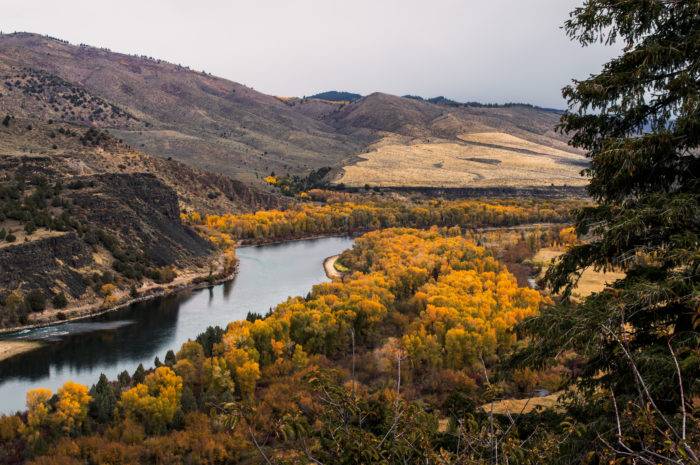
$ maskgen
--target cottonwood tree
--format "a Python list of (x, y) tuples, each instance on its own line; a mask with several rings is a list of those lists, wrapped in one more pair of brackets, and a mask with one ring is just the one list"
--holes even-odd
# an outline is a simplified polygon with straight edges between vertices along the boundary
[[(584, 242), (571, 248), (546, 274), (546, 281), (555, 292), (562, 291), (564, 300), (523, 325), (534, 341), (522, 360), (544, 362), (570, 348), (585, 359), (581, 377), (576, 380), (576, 400), (569, 405), (569, 411), (578, 421), (580, 443), (570, 449), (569, 463), (607, 454), (630, 463), (698, 463), (698, 419), (693, 417), (691, 399), (700, 392), (699, 312), (700, 264), (700, 198), (698, 145), (700, 138), (700, 3), (696, 0), (589, 0), (573, 11), (565, 26), (568, 35), (585, 46), (598, 42), (624, 44), (621, 55), (607, 62), (601, 71), (562, 90), (570, 108), (562, 118), (561, 129), (572, 137), (570, 144), (586, 151), (590, 161), (588, 190), (596, 205), (579, 210), (574, 226)], [(591, 266), (598, 269), (624, 271), (626, 276), (575, 306), (567, 299), (583, 269)]]

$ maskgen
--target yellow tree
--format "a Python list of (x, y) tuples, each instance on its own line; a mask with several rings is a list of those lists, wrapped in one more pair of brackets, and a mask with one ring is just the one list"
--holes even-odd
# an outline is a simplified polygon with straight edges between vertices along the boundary
[(145, 381), (122, 393), (118, 407), (125, 417), (139, 419), (150, 432), (162, 432), (172, 421), (180, 405), (180, 398), (183, 386), (181, 377), (168, 367), (162, 365), (152, 373), (146, 376)]
[(58, 400), (56, 404), (55, 418), (65, 433), (69, 434), (80, 429), (87, 416), (89, 404), (92, 398), (89, 394), (87, 386), (72, 381), (68, 381), (57, 391)]
[(27, 420), (28, 425), (31, 430), (36, 431), (42, 427), (48, 425), (50, 418), (50, 411), (48, 403), (52, 396), (53, 395), (51, 390), (44, 388), (38, 388), (27, 391), (26, 398), (26, 404), (28, 409)]
[(236, 368), (236, 376), (241, 395), (244, 400), (253, 401), (256, 383), (260, 376), (261, 375), (258, 362), (247, 361), (240, 366)]

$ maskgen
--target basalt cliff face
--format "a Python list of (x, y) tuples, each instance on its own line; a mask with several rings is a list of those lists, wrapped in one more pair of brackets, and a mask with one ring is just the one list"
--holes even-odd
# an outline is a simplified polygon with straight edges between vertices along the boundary
[[(45, 179), (34, 171), (34, 177), (24, 187), (21, 197), (43, 191), (45, 181), (53, 191), (47, 199), (47, 207), (31, 210), (31, 219), (13, 219), (22, 216), (6, 205), (4, 209), (12, 218), (5, 220), (5, 240), (0, 243), (0, 321), (6, 326), (15, 326), (65, 316), (52, 314), (67, 306), (72, 309), (83, 306), (92, 311), (123, 301), (131, 291), (136, 295), (157, 285), (173, 281), (179, 274), (204, 274), (216, 257), (214, 247), (189, 227), (181, 223), (179, 202), (176, 192), (153, 175), (148, 173), (100, 174), (64, 178), (54, 175)], [(44, 225), (42, 217), (51, 216), (50, 226)], [(7, 242), (10, 234), (14, 236), (12, 242)]]

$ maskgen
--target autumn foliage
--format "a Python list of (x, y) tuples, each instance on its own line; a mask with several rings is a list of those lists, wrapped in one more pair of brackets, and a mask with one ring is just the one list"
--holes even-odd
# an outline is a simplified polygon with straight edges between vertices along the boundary
[(491, 201), (473, 200), (387, 201), (358, 199), (354, 201), (345, 200), (323, 204), (302, 203), (287, 210), (267, 210), (244, 214), (202, 215), (197, 212), (182, 213), (182, 220), (191, 224), (204, 227), (215, 233), (209, 235), (214, 242), (222, 244), (237, 240), (252, 242), (261, 242), (329, 234), (350, 233), (392, 227), (406, 227), (427, 228), (433, 225), (442, 226), (457, 226), (473, 228), (493, 226), (511, 226), (526, 223), (549, 222), (559, 223), (568, 221), (570, 209), (582, 202), (567, 200), (545, 201), (536, 202), (529, 200), (505, 200)]
[[(402, 369), (409, 385), (422, 386), (421, 374), (429, 370), (448, 385), (476, 389), (470, 373), (487, 368), (516, 341), (512, 326), (538, 310), (542, 298), (538, 292), (518, 286), (514, 276), (488, 252), (465, 237), (460, 228), (431, 228), (426, 230), (390, 228), (364, 234), (339, 260), (351, 271), (343, 279), (316, 285), (307, 296), (288, 298), (264, 317), (231, 322), (223, 332), (209, 331), (197, 341), (188, 341), (163, 365), (150, 372), (122, 376), (115, 383), (103, 379), (89, 393), (87, 387), (69, 382), (54, 397), (50, 391), (38, 389), (27, 394), (28, 412), (23, 419), (2, 418), (0, 427), (12, 432), (13, 444), (39, 455), (49, 447), (56, 453), (52, 460), (86, 460), (109, 451), (126, 460), (147, 461), (154, 457), (208, 455), (204, 463), (221, 463), (241, 456), (257, 457), (249, 442), (251, 431), (276, 431), (277, 454), (302, 457), (297, 438), (326, 434), (322, 417), (332, 415), (317, 396), (319, 370), (326, 370), (331, 361), (347, 368), (355, 353), (360, 357), (374, 357), (378, 365), (357, 366), (357, 379), (336, 373), (323, 382), (344, 383), (341, 392), (369, 393), (360, 377), (393, 384), (396, 356), (403, 354), (407, 360)], [(377, 397), (413, 409), (389, 390)], [(433, 416), (421, 417), (420, 431), (428, 432), (435, 425)], [(47, 463), (48, 457), (38, 458), (35, 463)]]

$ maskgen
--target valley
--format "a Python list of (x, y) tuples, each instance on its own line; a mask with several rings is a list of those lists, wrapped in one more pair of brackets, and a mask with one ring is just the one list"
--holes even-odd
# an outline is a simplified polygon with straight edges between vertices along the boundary
[[(153, 3), (41, 4), (28, 0), (8, 7), (1, 25), (35, 25), (133, 52), (128, 53), (29, 32), (0, 33), (0, 465), (255, 465), (555, 465), (644, 464), (700, 465), (699, 195), (700, 7), (695, 1), (585, 2), (562, 17), (561, 2), (545, 1), (536, 10), (522, 3), (403, 2), (395, 13), (376, 3), (261, 5), (256, 2), (167, 5)], [(213, 66), (223, 77), (141, 52)], [(564, 44), (551, 35), (553, 18), (563, 21)], [(608, 47), (607, 55), (577, 53), (593, 44)]]

